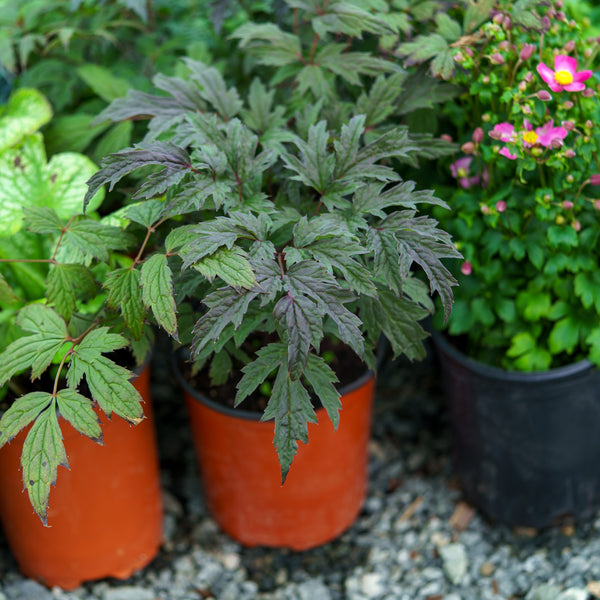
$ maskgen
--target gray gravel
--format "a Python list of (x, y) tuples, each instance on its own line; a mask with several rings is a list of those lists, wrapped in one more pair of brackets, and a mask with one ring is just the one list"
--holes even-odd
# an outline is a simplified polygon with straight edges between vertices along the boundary
[(491, 525), (463, 502), (451, 468), (449, 439), (436, 362), (431, 358), (413, 365), (401, 360), (386, 365), (380, 374), (370, 455), (370, 488), (364, 508), (354, 526), (339, 539), (320, 548), (302, 553), (261, 548), (244, 548), (223, 534), (205, 510), (184, 412), (174, 407), (164, 360), (158, 359), (155, 371), (155, 397), (165, 496), (165, 541), (160, 554), (149, 567), (125, 581), (110, 580), (88, 583), (73, 591), (49, 590), (21, 576), (4, 542), (0, 536), (0, 600), (194, 600), (215, 598), (219, 600), (486, 600), (514, 599), (537, 600), (590, 600), (600, 597), (600, 517), (585, 523), (538, 532)]

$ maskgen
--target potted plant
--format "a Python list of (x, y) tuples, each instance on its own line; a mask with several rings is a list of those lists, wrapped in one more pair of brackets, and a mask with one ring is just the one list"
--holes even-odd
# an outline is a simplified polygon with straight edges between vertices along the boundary
[(132, 348), (142, 362), (150, 346), (142, 331), (126, 327), (120, 310), (114, 310), (108, 280), (113, 281), (135, 261), (121, 254), (135, 241), (120, 228), (103, 222), (96, 213), (105, 195), (100, 191), (88, 203), (88, 215), (82, 215), (86, 181), (97, 168), (86, 156), (76, 153), (59, 153), (47, 160), (39, 128), (51, 119), (52, 111), (44, 96), (35, 89), (19, 88), (10, 97), (0, 113), (0, 341), (0, 517), (6, 537), (23, 573), (48, 585), (72, 588), (87, 580), (110, 576), (125, 577), (150, 561), (157, 552), (162, 538), (162, 515), (156, 444), (151, 416), (148, 367), (133, 374), (128, 368), (135, 365), (114, 356), (115, 351)]
[[(600, 446), (595, 443), (599, 417), (600, 316), (598, 263), (600, 166), (598, 162), (600, 139), (595, 124), (599, 119), (598, 78), (594, 71), (599, 45), (583, 31), (584, 17), (572, 15), (561, 1), (524, 3), (503, 0), (473, 4), (462, 3), (438, 18), (438, 32), (419, 35), (399, 51), (413, 61), (421, 48), (429, 47), (428, 57), (450, 56), (451, 62), (437, 74), (464, 91), (444, 110), (446, 128), (463, 148), (445, 167), (454, 184), (437, 187), (438, 194), (447, 199), (452, 213), (436, 213), (443, 227), (452, 234), (464, 259), (455, 261), (452, 269), (459, 282), (454, 306), (443, 335), (436, 336), (447, 384), (456, 450), (456, 466), (466, 495), (490, 517), (511, 524), (544, 526), (565, 515), (584, 519), (600, 507), (600, 479), (596, 466), (600, 456)], [(431, 41), (442, 37), (443, 31), (455, 33), (434, 50)], [(591, 9), (586, 3), (578, 3), (579, 10)]]
[[(444, 203), (401, 176), (402, 165), (449, 151), (448, 143), (409, 131), (399, 120), (409, 110), (399, 100), (410, 95), (413, 109), (419, 106), (418, 91), (410, 90), (408, 74), (380, 49), (386, 35), (395, 40), (400, 32), (381, 14), (344, 3), (325, 1), (299, 7), (292, 1), (282, 27), (273, 22), (244, 24), (232, 34), (249, 60), (246, 72), (221, 74), (216, 68), (186, 59), (186, 78), (158, 77), (154, 80), (162, 95), (133, 93), (112, 103), (97, 119), (150, 119), (145, 143), (108, 156), (90, 182), (89, 198), (106, 182), (112, 188), (124, 177), (143, 167), (147, 170), (137, 183), (129, 216), (147, 229), (155, 248), (140, 266), (141, 289), (131, 285), (121, 302), (142, 304), (145, 298), (155, 298), (154, 317), (180, 343), (190, 345), (191, 367), (181, 365), (207, 502), (220, 526), (243, 543), (307, 548), (334, 538), (352, 523), (364, 500), (373, 380), (362, 375), (375, 368), (375, 348), (382, 332), (389, 340), (394, 353), (422, 358), (425, 332), (418, 322), (432, 311), (430, 292), (438, 292), (447, 311), (451, 308), (453, 279), (441, 264), (444, 257), (458, 255), (448, 236), (419, 208), (423, 205)], [(335, 388), (346, 364), (348, 391)], [(354, 46), (364, 34), (364, 48)]]

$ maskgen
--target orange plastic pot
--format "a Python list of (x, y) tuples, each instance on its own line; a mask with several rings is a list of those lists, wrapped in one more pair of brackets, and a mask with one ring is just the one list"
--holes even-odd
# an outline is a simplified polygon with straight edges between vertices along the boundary
[(364, 502), (367, 486), (368, 451), (375, 380), (373, 373), (367, 373), (352, 385), (342, 389), (340, 422), (336, 431), (323, 408), (317, 410), (318, 424), (308, 424), (309, 444), (300, 444), (286, 481), (282, 487), (279, 463), (273, 443), (274, 427), (272, 422), (261, 422), (259, 414), (238, 409), (229, 409), (202, 396), (192, 388), (177, 370), (184, 391), (207, 505), (214, 518), (224, 531), (244, 545), (282, 547), (303, 550), (323, 544), (337, 537), (354, 522)]
[(157, 553), (162, 540), (162, 508), (157, 449), (150, 398), (149, 371), (146, 367), (133, 382), (144, 399), (145, 419), (135, 427), (114, 414), (110, 420), (100, 414), (105, 444), (101, 446), (81, 435), (65, 421), (61, 422), (70, 470), (59, 468), (57, 484), (51, 491), (48, 515), (48, 527), (44, 527), (32, 508), (23, 486), (19, 464), (25, 431), (0, 450), (0, 515), (6, 538), (22, 573), (51, 587), (55, 585), (68, 590), (79, 586), (82, 582), (107, 577), (126, 578), (152, 560)]

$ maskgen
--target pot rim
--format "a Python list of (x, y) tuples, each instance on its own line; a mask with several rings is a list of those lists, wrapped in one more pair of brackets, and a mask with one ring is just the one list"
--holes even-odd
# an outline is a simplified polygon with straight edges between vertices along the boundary
[[(229, 416), (252, 421), (261, 421), (263, 413), (249, 410), (238, 407), (233, 408), (214, 401), (201, 393), (196, 389), (186, 380), (180, 367), (183, 355), (189, 352), (189, 348), (185, 347), (181, 347), (171, 354), (171, 361), (173, 370), (180, 384), (187, 393), (197, 401), (219, 412)], [(352, 382), (341, 387), (338, 391), (342, 396), (348, 394), (364, 385), (369, 379), (375, 375), (374, 371), (367, 369), (361, 376)], [(315, 413), (318, 415), (325, 411), (325, 407), (321, 406), (315, 409)]]
[(524, 384), (552, 381), (576, 376), (586, 371), (592, 371), (596, 368), (589, 360), (585, 359), (563, 366), (541, 371), (516, 371), (508, 370), (481, 362), (463, 353), (449, 341), (450, 337), (439, 331), (432, 329), (432, 339), (439, 350), (476, 373), (485, 377)]

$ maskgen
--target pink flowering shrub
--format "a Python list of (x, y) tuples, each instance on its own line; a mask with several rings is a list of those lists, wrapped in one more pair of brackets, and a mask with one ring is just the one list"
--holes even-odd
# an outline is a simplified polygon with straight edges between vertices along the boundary
[[(463, 336), (470, 354), (485, 362), (513, 370), (543, 370), (585, 358), (600, 365), (600, 110), (598, 95), (600, 39), (586, 37), (584, 21), (568, 15), (561, 1), (529, 3), (525, 9), (512, 0), (497, 0), (490, 11), (488, 2), (470, 3), (465, 11), (456, 7), (436, 22), (445, 24), (434, 34), (419, 36), (399, 50), (411, 61), (428, 54), (432, 73), (463, 90), (458, 98), (447, 103), (438, 131), (461, 144), (461, 153), (439, 162), (439, 172), (447, 175), (436, 191), (451, 205), (452, 212), (434, 211), (442, 228), (451, 233), (463, 258), (455, 261), (453, 272), (459, 282), (449, 323), (437, 322), (453, 336)], [(449, 44), (432, 57), (433, 36), (445, 36)]]

